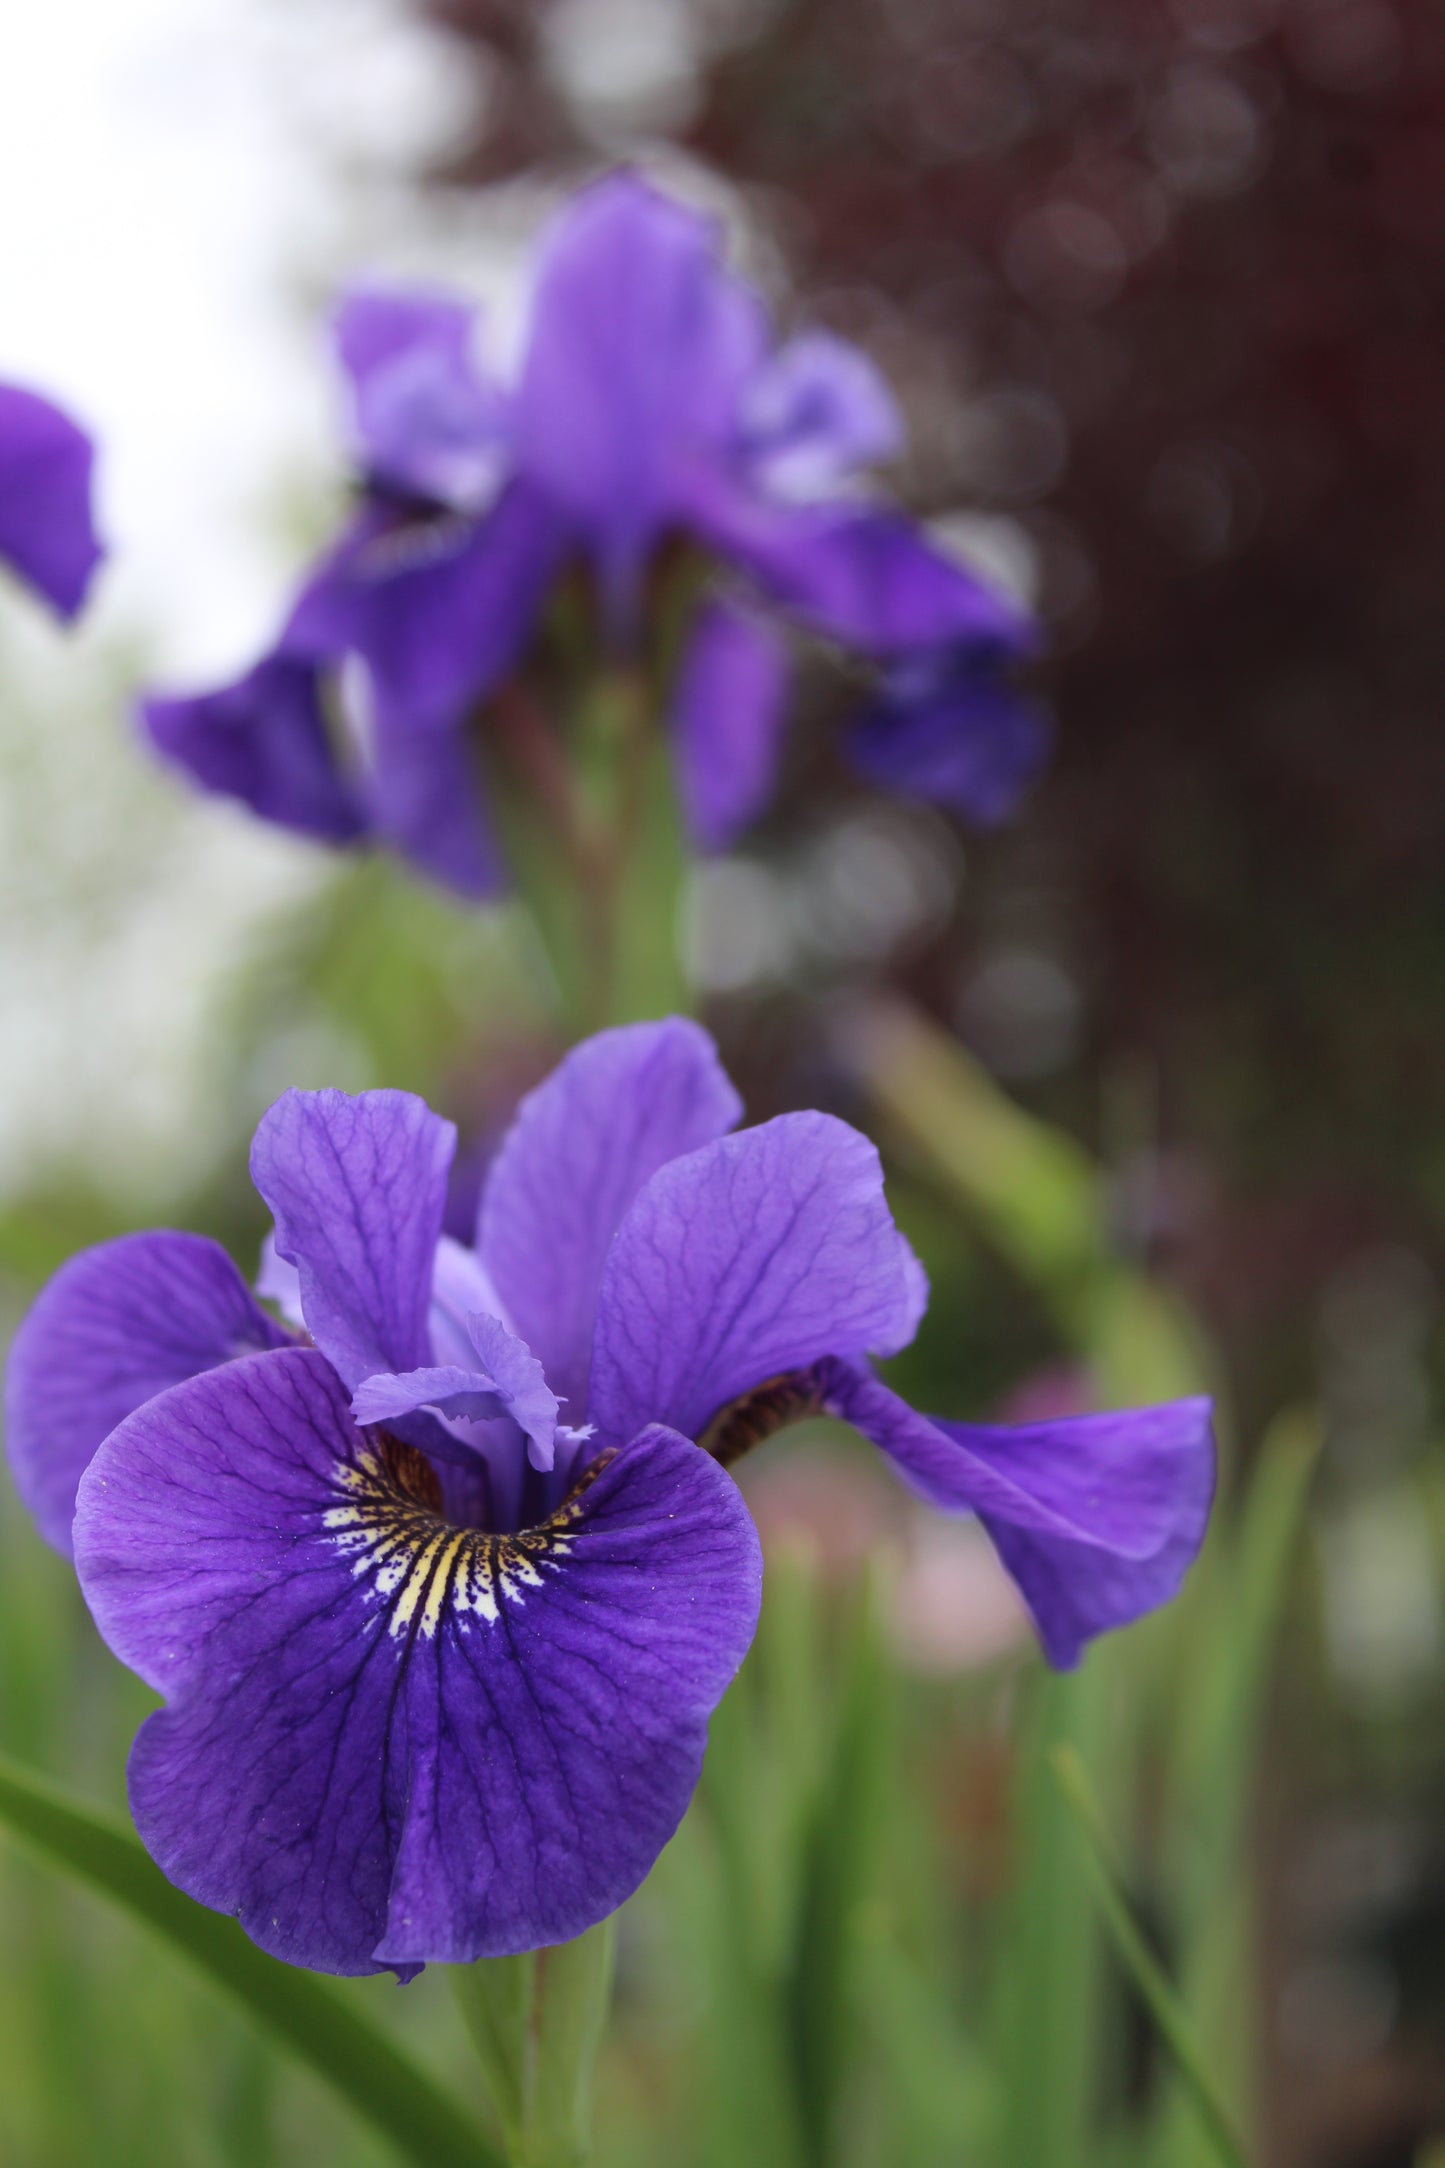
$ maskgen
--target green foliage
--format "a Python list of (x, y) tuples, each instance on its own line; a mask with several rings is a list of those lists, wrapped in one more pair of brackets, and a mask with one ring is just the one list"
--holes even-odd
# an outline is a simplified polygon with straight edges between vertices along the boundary
[[(471, 2121), (386, 2033), (346, 2006), (319, 1978), (266, 1957), (232, 1920), (189, 1901), (164, 1878), (127, 1826), (58, 1790), (15, 1761), (0, 1760), (0, 1824), (53, 1864), (119, 1905), (240, 2004), (250, 2018), (384, 2132), (404, 2157), (431, 2168), (484, 2168), (496, 2159)], [(243, 2115), (258, 2114), (256, 2067), (242, 2065)]]
[(450, 1968), (451, 1982), (481, 2064), (512, 2168), (578, 2168), (589, 2159), (595, 2067), (606, 2024), (615, 1964), (615, 1921), (608, 1920), (573, 1942), (524, 1955)]

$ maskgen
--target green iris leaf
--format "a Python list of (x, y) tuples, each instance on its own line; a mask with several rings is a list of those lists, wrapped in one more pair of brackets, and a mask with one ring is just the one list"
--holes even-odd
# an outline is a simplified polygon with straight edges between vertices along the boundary
[(347, 2006), (323, 1981), (308, 1972), (282, 1964), (251, 1943), (234, 1920), (193, 1903), (167, 1881), (125, 1824), (66, 1794), (19, 1763), (0, 1756), (0, 1820), (23, 1844), (71, 1877), (99, 1891), (159, 1936), (244, 2008), (259, 2028), (323, 2080), (411, 2160), (428, 2168), (503, 2168), (501, 2157), (467, 2112), (380, 2030)]

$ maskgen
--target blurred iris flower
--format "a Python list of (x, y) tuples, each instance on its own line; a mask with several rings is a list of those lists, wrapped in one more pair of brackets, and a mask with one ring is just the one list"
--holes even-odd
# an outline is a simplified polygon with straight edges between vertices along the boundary
[(874, 1147), (831, 1115), (800, 1112), (733, 1134), (741, 1105), (702, 1030), (677, 1020), (620, 1028), (582, 1043), (524, 1103), (488, 1175), (471, 1249), (440, 1233), (455, 1131), (407, 1092), (287, 1092), (259, 1125), (251, 1169), (276, 1225), (260, 1287), (289, 1318), (278, 1325), (215, 1243), (184, 1233), (133, 1234), (77, 1256), (43, 1291), (15, 1340), (6, 1383), (8, 1445), (19, 1486), (51, 1542), (69, 1549), (102, 1636), (168, 1703), (139, 1732), (128, 1773), (137, 1828), (168, 1877), (288, 1962), (358, 1973), (523, 1950), (577, 1935), (630, 1894), (674, 1829), (697, 1782), (708, 1718), (750, 1643), (759, 1603), (760, 1546), (726, 1465), (789, 1420), (826, 1411), (864, 1431), (924, 1498), (978, 1515), (1031, 1608), (1053, 1662), (1072, 1665), (1088, 1637), (1168, 1600), (1199, 1548), (1212, 1495), (1213, 1455), (1205, 1401), (1003, 1429), (925, 1419), (877, 1378), (869, 1361), (911, 1341), (927, 1301), (923, 1272), (890, 1217)]
[(889, 391), (860, 350), (818, 331), (777, 344), (760, 294), (724, 267), (716, 225), (625, 170), (596, 183), (568, 205), (543, 245), (519, 379), (505, 386), (482, 373), (467, 307), (437, 295), (357, 292), (338, 313), (338, 350), (350, 383), (361, 494), (349, 526), (303, 587), (273, 648), (235, 685), (193, 698), (151, 698), (142, 715), (154, 744), (207, 788), (238, 796), (265, 818), (332, 840), (380, 839), (464, 894), (495, 892), (505, 879), (484, 781), (496, 697), (528, 660), (565, 574), (586, 568), (605, 654), (625, 662), (657, 646), (661, 597), (682, 595), (692, 606), (670, 695), (678, 786), (695, 843), (719, 849), (766, 806), (777, 772), (792, 669), (786, 628), (842, 649), (878, 670), (882, 695), (868, 732), (867, 772), (882, 783), (934, 796), (933, 766), (916, 758), (914, 721), (891, 700), (895, 674), (935, 658), (951, 667), (948, 729), (959, 750), (941, 790), (947, 803), (983, 822), (1006, 813), (1043, 756), (1041, 722), (1001, 676), (1033, 644), (1030, 620), (864, 487), (865, 471), (900, 451), (901, 424)]
[(95, 530), (92, 508), (94, 448), (89, 436), (52, 402), (27, 389), (0, 383), (0, 562), (6, 563), (65, 620), (78, 615), (102, 552)]

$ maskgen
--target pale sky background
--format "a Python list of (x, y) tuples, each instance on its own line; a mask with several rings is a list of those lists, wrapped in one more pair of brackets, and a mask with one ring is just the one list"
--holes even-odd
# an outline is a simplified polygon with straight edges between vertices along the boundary
[(424, 260), (413, 198), (398, 184), (410, 165), (468, 122), (474, 94), (449, 45), (383, 0), (50, 0), (46, 8), (14, 12), (0, 36), (0, 373), (45, 384), (86, 418), (102, 439), (101, 506), (114, 553), (91, 629), (146, 623), (165, 669), (207, 673), (241, 658), (270, 625), (277, 560), (267, 529), (278, 490), (337, 475), (336, 391), (315, 333), (327, 293), (356, 268)]
[(79, 634), (63, 634), (11, 586), (0, 591), (0, 1197), (75, 1165), (124, 1202), (185, 1188), (229, 1142), (214, 1124), (217, 1001), (264, 928), (328, 877), (328, 855), (268, 831), (231, 806), (192, 798), (144, 759), (130, 729), (128, 695), (139, 672), (168, 683), (205, 682), (236, 672), (271, 631), (314, 521), (344, 474), (338, 394), (319, 327), (330, 295), (358, 271), (469, 273), (478, 287), (501, 275), (475, 209), (421, 226), (405, 171), (468, 122), (475, 92), (447, 44), (381, 0), (47, 0), (45, 7), (7, 10), (0, 34), (0, 377), (35, 384), (68, 403), (101, 440), (100, 509), (111, 552)]

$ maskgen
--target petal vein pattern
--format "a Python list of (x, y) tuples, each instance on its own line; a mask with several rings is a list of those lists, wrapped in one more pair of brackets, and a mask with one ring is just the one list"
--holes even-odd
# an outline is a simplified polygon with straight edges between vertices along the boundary
[(292, 1091), (273, 1104), (257, 1129), (250, 1158), (253, 1181), (275, 1216), (276, 1253), (298, 1269), (303, 1313), (313, 1338), (350, 1385), (377, 1371), (402, 1372), (425, 1367), (431, 1358), (427, 1319), (456, 1131), (412, 1094), (389, 1089), (350, 1097), (338, 1091)]
[(669, 1163), (646, 1185), (627, 1214), (608, 1258), (598, 1305), (590, 1412), (605, 1442), (621, 1441), (645, 1420), (658, 1420), (696, 1438), (722, 1407), (770, 1377), (805, 1368), (829, 1355), (895, 1352), (912, 1338), (926, 1296), (921, 1273), (887, 1208), (877, 1152), (867, 1139), (834, 1117), (817, 1112), (786, 1115)]
[(238, 1363), (162, 1394), (118, 1428), (91, 1464), (76, 1520), (77, 1565), (91, 1610), (111, 1648), (169, 1700), (140, 1732), (129, 1769), (132, 1807), (142, 1838), (169, 1877), (201, 1902), (235, 1913), (256, 1941), (285, 1960), (339, 1973), (516, 1952), (577, 1935), (629, 1895), (676, 1826), (698, 1776), (707, 1718), (740, 1660), (755, 1626), (761, 1567), (755, 1532), (731, 1480), (686, 1440), (655, 1426), (589, 1471), (543, 1526), (496, 1539), (443, 1521), (425, 1460), (351, 1423), (344, 1386), (316, 1351), (295, 1349)]
[(634, 1198), (659, 1168), (732, 1129), (743, 1109), (707, 1034), (691, 1022), (675, 1018), (600, 1033), (573, 1050), (547, 1080), (525, 1099), (490, 1171), (479, 1216), (478, 1251), (517, 1332), (543, 1363), (549, 1382), (576, 1421), (587, 1404), (594, 1315), (608, 1249)]
[(190, 1233), (157, 1231), (125, 1235), (72, 1258), (43, 1290), (16, 1334), (6, 1366), (5, 1442), (18, 1489), (50, 1544), (69, 1555), (77, 1484), (96, 1449), (119, 1422), (158, 1393), (202, 1371), (252, 1352), (289, 1344), (290, 1335), (257, 1307), (231, 1258), (213, 1241)]

